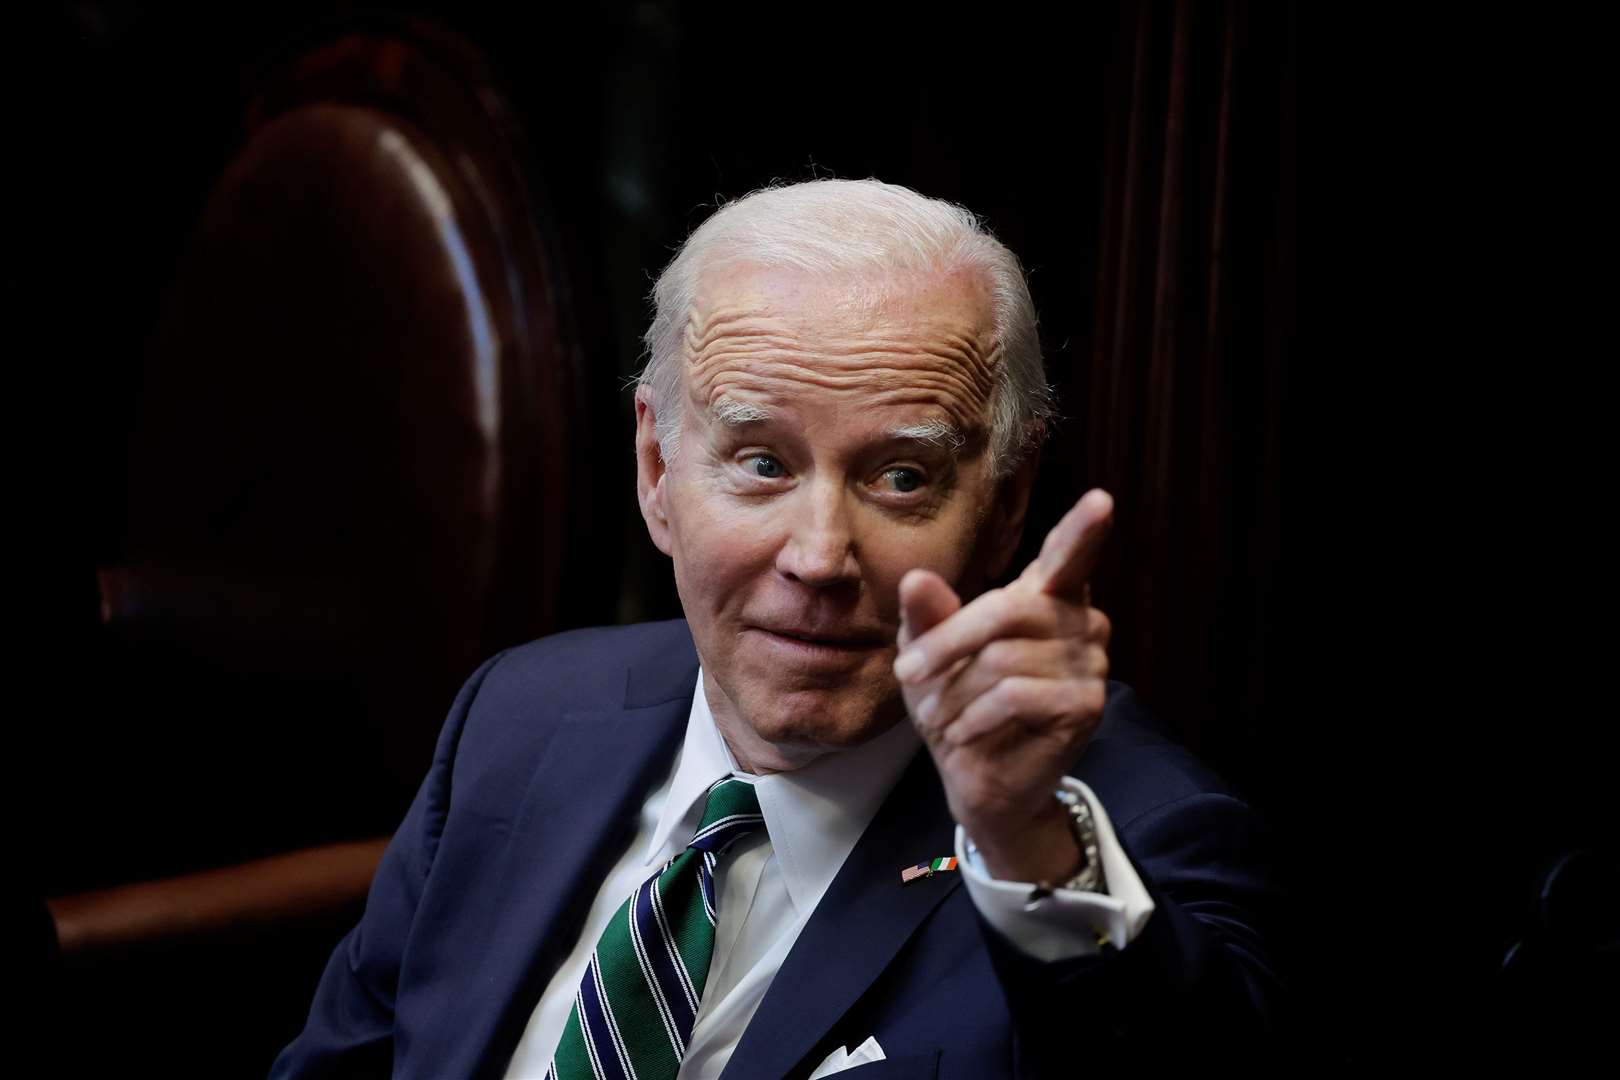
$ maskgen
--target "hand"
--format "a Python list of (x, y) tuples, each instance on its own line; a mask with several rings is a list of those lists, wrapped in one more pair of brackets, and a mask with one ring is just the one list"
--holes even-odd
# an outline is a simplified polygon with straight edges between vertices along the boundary
[(1021, 881), (1062, 881), (1079, 871), (1081, 857), (1054, 793), (1064, 772), (1085, 748), (1099, 723), (1105, 701), (1109, 620), (1090, 604), (1088, 582), (1112, 520), (1113, 498), (1099, 488), (1086, 493), (1048, 535), (1037, 558), (1011, 585), (982, 594), (964, 607), (948, 583), (932, 571), (913, 569), (900, 582), (901, 627), (895, 666), (909, 714), (936, 762), (953, 816), (974, 841), (992, 876)]

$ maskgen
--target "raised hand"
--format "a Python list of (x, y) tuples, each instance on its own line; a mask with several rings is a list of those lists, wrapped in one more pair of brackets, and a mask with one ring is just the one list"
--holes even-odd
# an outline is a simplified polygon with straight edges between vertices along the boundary
[(1090, 605), (1089, 580), (1112, 521), (1113, 501), (1105, 491), (1094, 489), (1086, 493), (1045, 538), (1039, 557), (1010, 585), (984, 593), (964, 607), (946, 580), (929, 570), (912, 570), (900, 582), (901, 629), (895, 666), (911, 719), (934, 757), (954, 817), (976, 843), (989, 871), (999, 878), (1033, 881), (1062, 881), (1078, 871), (1081, 856), (1053, 793), (1066, 769), (1078, 758), (1097, 728), (1106, 698), (1108, 617)]

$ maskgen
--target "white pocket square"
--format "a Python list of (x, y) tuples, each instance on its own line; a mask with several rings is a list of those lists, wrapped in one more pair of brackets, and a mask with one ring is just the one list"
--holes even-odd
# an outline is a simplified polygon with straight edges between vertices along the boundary
[(852, 1052), (847, 1052), (843, 1046), (830, 1053), (811, 1075), (809, 1080), (815, 1080), (851, 1069), (859, 1065), (887, 1059), (875, 1037), (869, 1037)]

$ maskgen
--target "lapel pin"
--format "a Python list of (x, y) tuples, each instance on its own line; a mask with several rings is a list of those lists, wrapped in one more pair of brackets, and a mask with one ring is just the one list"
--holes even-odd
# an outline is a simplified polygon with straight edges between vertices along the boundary
[(907, 884), (919, 879), (931, 877), (937, 872), (957, 870), (958, 860), (954, 857), (941, 857), (906, 868), (901, 871), (901, 884)]

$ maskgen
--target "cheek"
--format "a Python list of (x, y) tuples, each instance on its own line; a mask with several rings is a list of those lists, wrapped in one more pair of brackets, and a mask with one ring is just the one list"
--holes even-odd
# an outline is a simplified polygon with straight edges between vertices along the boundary
[(876, 515), (866, 533), (864, 561), (870, 578), (886, 608), (897, 605), (898, 582), (910, 570), (919, 568), (934, 571), (954, 585), (961, 581), (972, 561), (974, 552), (974, 529), (965, 516), (947, 515), (920, 528), (902, 526)]
[(689, 617), (702, 618), (711, 612), (738, 606), (747, 596), (748, 583), (774, 565), (768, 537), (758, 521), (717, 499), (692, 498), (690, 492), (676, 491), (670, 514), (672, 554), (678, 590)]

